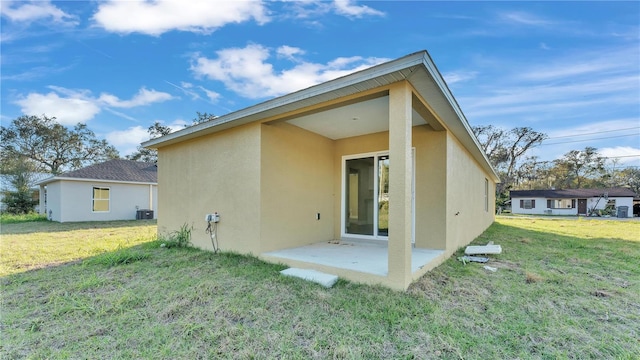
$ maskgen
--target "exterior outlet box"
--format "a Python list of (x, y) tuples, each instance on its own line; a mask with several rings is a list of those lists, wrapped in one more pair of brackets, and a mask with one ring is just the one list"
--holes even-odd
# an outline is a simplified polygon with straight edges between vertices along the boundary
[(218, 223), (220, 219), (220, 216), (217, 212), (212, 214), (208, 214), (205, 216), (205, 220), (208, 222)]

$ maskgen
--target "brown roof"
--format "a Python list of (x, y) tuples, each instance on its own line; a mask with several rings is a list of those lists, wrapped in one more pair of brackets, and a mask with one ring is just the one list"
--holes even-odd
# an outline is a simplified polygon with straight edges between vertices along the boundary
[(42, 181), (41, 184), (45, 184), (56, 180), (67, 179), (85, 179), (115, 181), (151, 183), (157, 183), (157, 166), (153, 163), (139, 162), (131, 160), (116, 159), (92, 165), (76, 170), (64, 173), (59, 175)]
[(615, 188), (585, 189), (572, 189), (540, 190), (516, 190), (510, 191), (510, 198), (518, 197), (516, 198), (526, 197), (549, 198), (586, 198), (603, 196), (605, 193), (610, 197), (637, 197), (638, 195), (628, 188), (617, 187)]

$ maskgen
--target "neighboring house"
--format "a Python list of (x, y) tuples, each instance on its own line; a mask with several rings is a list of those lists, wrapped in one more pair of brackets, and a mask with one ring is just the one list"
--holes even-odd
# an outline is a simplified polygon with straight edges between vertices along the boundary
[(164, 189), (159, 195), (159, 233), (176, 231), (184, 224), (193, 225), (192, 241), (197, 247), (212, 250), (212, 240), (206, 232), (205, 214), (218, 212), (217, 239), (222, 250), (253, 254), (268, 261), (327, 272), (360, 282), (379, 283), (397, 289), (406, 289), (409, 284), (478, 236), (494, 221), (495, 184), (500, 180), (489, 163), (460, 108), (428, 54), (423, 51), (246, 108), (147, 142), (143, 146), (158, 149), (159, 180)]
[(46, 214), (51, 220), (61, 222), (128, 220), (140, 218), (154, 217), (157, 213), (157, 166), (153, 163), (148, 163), (117, 159), (104, 162), (48, 178), (39, 182), (40, 190), (40, 213)]
[[(16, 192), (17, 190), (11, 181), (11, 176), (7, 175), (0, 175), (0, 211), (6, 211), (6, 205), (3, 201), (5, 192)], [(47, 173), (32, 173), (30, 180), (33, 181), (34, 185), (30, 187), (29, 191), (30, 191), (32, 197), (36, 202), (39, 198), (39, 186), (36, 184), (40, 181), (46, 178), (52, 176)], [(34, 211), (39, 212), (39, 207), (37, 204), (34, 208)]]
[(562, 215), (591, 215), (593, 210), (603, 210), (606, 208), (612, 208), (614, 212), (612, 216), (617, 216), (618, 214), (616, 210), (620, 207), (626, 207), (627, 217), (633, 217), (633, 199), (637, 196), (632, 190), (625, 188), (606, 188), (602, 189), (579, 189), (549, 190), (528, 190), (510, 191), (510, 195), (512, 202), (512, 213), (517, 214)]

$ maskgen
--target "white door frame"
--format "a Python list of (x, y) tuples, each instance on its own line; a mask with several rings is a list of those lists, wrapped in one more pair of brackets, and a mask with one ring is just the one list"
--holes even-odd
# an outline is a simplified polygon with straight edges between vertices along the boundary
[[(378, 200), (376, 195), (374, 198), (374, 211), (373, 215), (374, 223), (374, 235), (351, 234), (346, 232), (346, 161), (348, 160), (371, 157), (374, 157), (374, 174), (376, 174), (376, 181), (374, 181), (374, 186), (373, 193), (378, 195), (378, 190), (379, 182), (377, 178), (379, 172), (378, 165), (378, 157), (383, 156), (389, 156), (389, 150), (383, 150), (381, 151), (353, 154), (342, 156), (341, 165), (341, 189), (340, 234), (341, 238), (369, 240), (375, 240), (388, 241), (388, 236), (381, 236), (377, 235), (378, 223)], [(415, 244), (415, 148), (412, 148), (412, 191), (412, 202), (411, 206), (412, 212), (411, 216), (412, 222), (412, 243)], [(391, 157), (389, 163), (391, 167)]]

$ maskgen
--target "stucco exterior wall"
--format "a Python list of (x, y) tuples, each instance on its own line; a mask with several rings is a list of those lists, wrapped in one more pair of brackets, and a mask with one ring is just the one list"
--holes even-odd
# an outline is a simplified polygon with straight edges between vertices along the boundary
[[(304, 245), (334, 239), (334, 201), (335, 197), (334, 186), (333, 141), (327, 138), (286, 123), (278, 123), (273, 125), (262, 125), (261, 142), (261, 189), (260, 193), (261, 225), (261, 252)], [(319, 212), (321, 219), (316, 219)]]
[(260, 241), (260, 141), (261, 125), (256, 122), (164, 147), (159, 148), (158, 177), (160, 186), (158, 194), (158, 210), (161, 215), (158, 220), (158, 231), (161, 236), (177, 230), (183, 225), (193, 226), (192, 239), (194, 246), (204, 249), (212, 250), (211, 238), (206, 232), (205, 214), (218, 212), (221, 218), (217, 230), (218, 242), (221, 250), (260, 254)]
[[(447, 133), (447, 199), (446, 203), (447, 235), (447, 257), (459, 248), (465, 246), (482, 233), (486, 228), (492, 224), (495, 218), (495, 184), (468, 152), (453, 135)], [(487, 179), (489, 187), (487, 200), (488, 210), (485, 210), (485, 179)]]
[(447, 234), (446, 230), (447, 182), (446, 158), (447, 160), (446, 132), (429, 130), (427, 126), (417, 126), (412, 129), (416, 158), (415, 211), (415, 233), (416, 247), (446, 250)]
[[(146, 184), (117, 183), (93, 181), (60, 180), (47, 184), (47, 215), (51, 209), (51, 220), (65, 222), (98, 221), (127, 220), (136, 220), (136, 206), (140, 209), (148, 209), (150, 202), (150, 185)], [(93, 196), (93, 187), (109, 188), (109, 211), (101, 212), (92, 212)], [(156, 196), (156, 186), (152, 185), (152, 196)], [(156, 218), (157, 209), (154, 204), (152, 209)]]

